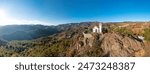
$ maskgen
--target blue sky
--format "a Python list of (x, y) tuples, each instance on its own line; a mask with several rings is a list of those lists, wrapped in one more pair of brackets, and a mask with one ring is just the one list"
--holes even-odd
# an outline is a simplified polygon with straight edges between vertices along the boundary
[(32, 24), (36, 23), (35, 24), (39, 23), (40, 24), (53, 25), (64, 23), (76, 22), (95, 21), (107, 22), (126, 21), (150, 21), (150, 0), (0, 0), (0, 24)]

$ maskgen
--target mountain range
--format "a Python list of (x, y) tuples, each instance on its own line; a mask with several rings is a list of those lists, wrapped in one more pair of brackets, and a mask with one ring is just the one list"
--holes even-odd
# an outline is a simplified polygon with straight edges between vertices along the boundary
[(7, 41), (16, 40), (30, 40), (38, 38), (45, 36), (51, 35), (57, 33), (61, 31), (62, 30), (60, 30), (56, 27), (55, 26), (51, 26), (37, 25), (9, 25), (5, 26), (1, 26), (0, 29), (0, 38)]
[[(94, 33), (93, 34), (92, 29), (94, 26), (99, 24), (99, 22), (82, 22), (80, 23), (74, 23), (62, 24), (55, 26), (35, 25), (13, 25), (1, 26), (0, 29), (0, 56), (5, 57), (21, 57), (19, 56), (26, 57), (77, 57), (133, 57), (150, 56), (150, 22), (115, 22), (101, 23), (103, 24), (102, 28), (103, 32), (102, 34)], [(84, 38), (83, 32), (89, 34), (90, 34), (94, 37), (86, 39), (86, 43), (84, 42), (85, 36)], [(138, 36), (143, 36), (144, 40), (139, 39)]]

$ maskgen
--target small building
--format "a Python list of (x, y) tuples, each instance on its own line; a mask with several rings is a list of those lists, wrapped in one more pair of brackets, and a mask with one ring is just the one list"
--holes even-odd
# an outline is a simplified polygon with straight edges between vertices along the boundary
[(102, 33), (102, 24), (100, 22), (98, 26), (94, 26), (93, 28), (93, 32), (96, 33)]
[(144, 42), (144, 37), (142, 36), (138, 36), (138, 40), (139, 39)]

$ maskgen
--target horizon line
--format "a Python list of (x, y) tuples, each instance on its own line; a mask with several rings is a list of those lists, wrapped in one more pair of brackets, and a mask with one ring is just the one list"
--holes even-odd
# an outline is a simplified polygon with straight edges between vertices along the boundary
[(123, 22), (121, 23), (126, 22), (150, 22), (150, 21), (104, 21), (106, 22), (102, 21), (81, 21), (79, 22), (70, 22), (66, 23), (54, 24), (42, 24), (38, 23), (40, 24), (35, 23), (31, 24), (22, 24), (24, 23), (20, 24), (0, 24), (0, 26), (4, 26), (13, 25), (41, 25), (50, 26), (54, 26), (66, 24), (79, 23), (93, 22), (97, 22), (106, 23), (117, 23), (121, 22), (119, 23)]

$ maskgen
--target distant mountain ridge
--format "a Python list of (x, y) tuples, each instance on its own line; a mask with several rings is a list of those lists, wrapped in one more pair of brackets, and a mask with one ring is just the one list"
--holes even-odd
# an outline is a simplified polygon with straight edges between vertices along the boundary
[(7, 25), (5, 26), (1, 26), (0, 29), (0, 38), (4, 39), (5, 40), (11, 41), (12, 40), (29, 40), (39, 38), (39, 37), (51, 35), (57, 33), (61, 31), (56, 27), (55, 26), (51, 26), (37, 25)]
[(56, 34), (69, 29), (73, 27), (82, 26), (87, 26), (93, 24), (91, 23), (96, 23), (94, 22), (83, 22), (79, 23), (72, 23), (62, 24), (55, 26), (48, 26), (39, 24), (35, 25), (34, 24), (32, 25), (33, 24), (27, 25), (29, 24), (25, 25), (26, 24), (22, 25), (12, 25), (0, 26), (0, 39), (3, 39), (7, 41), (16, 40), (29, 40), (36, 39), (42, 37), (51, 35)]
[[(72, 23), (62, 24), (55, 26), (46, 26), (38, 24), (38, 25), (12, 25), (0, 26), (0, 39), (2, 39), (7, 41), (16, 40), (29, 40), (36, 39), (42, 37), (51, 35), (59, 33), (65, 31), (70, 30), (74, 30), (72, 29), (83, 27), (85, 26), (85, 28), (89, 27), (89, 28), (98, 23), (100, 22), (82, 22), (80, 23)], [(132, 28), (132, 31), (138, 33), (142, 32), (143, 30), (144, 32), (143, 28), (147, 28), (150, 27), (150, 22), (113, 22), (115, 23), (111, 22), (113, 23), (109, 22), (111, 23), (103, 23), (103, 28), (106, 27), (110, 27), (115, 26), (115, 28), (120, 27)], [(85, 31), (86, 30), (81, 30), (81, 32)]]

